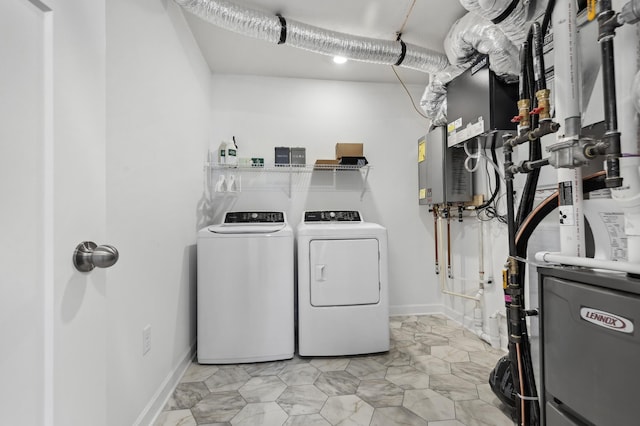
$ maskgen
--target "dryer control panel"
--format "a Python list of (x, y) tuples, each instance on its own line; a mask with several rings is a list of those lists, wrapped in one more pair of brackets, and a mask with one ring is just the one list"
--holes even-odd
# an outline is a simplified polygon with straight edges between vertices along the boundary
[(285, 223), (284, 212), (271, 212), (259, 211), (257, 212), (227, 212), (225, 215), (224, 224), (257, 223)]
[(304, 222), (362, 222), (361, 214), (357, 211), (306, 211), (304, 214)]

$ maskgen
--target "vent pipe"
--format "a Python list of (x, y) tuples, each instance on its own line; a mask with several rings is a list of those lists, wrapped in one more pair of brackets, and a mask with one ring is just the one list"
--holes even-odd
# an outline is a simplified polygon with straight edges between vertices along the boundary
[(446, 55), (408, 43), (401, 40), (391, 41), (350, 35), (313, 26), (290, 19), (241, 6), (225, 0), (173, 0), (180, 6), (191, 13), (221, 28), (276, 44), (284, 44), (317, 53), (333, 56), (339, 55), (353, 60), (386, 65), (394, 65), (434, 74), (442, 70), (449, 64)]
[(518, 75), (520, 65), (518, 48), (494, 23), (479, 15), (469, 12), (453, 24), (444, 40), (444, 46), (449, 62), (452, 64), (442, 71), (433, 75), (421, 99), (420, 104), (424, 112), (431, 120), (433, 125), (447, 125), (447, 118), (446, 85), (452, 80), (466, 70), (480, 54), (488, 54), (490, 67), (497, 75), (506, 80)]
[(513, 0), (460, 0), (461, 5), (467, 10), (485, 18), (495, 24), (502, 33), (516, 46), (520, 46), (527, 38), (528, 28), (527, 22), (529, 5), (527, 1)]

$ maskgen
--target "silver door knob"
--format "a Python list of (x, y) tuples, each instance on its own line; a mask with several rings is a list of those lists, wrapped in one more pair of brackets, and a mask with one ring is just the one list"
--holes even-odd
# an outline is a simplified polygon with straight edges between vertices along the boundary
[(119, 257), (119, 254), (116, 248), (110, 245), (105, 245), (97, 246), (94, 242), (86, 241), (81, 243), (75, 248), (73, 256), (73, 263), (77, 270), (83, 272), (88, 272), (92, 270), (96, 267), (104, 268), (109, 267), (116, 263)]

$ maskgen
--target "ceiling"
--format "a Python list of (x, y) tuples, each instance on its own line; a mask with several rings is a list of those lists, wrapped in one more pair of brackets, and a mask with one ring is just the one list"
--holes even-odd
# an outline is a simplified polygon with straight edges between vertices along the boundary
[[(342, 32), (350, 35), (395, 41), (397, 32), (401, 29), (406, 18), (402, 37), (405, 42), (443, 53), (443, 40), (452, 24), (466, 12), (457, 1), (415, 0), (325, 0), (321, 2), (304, 0), (230, 0), (236, 4), (274, 14), (279, 13), (286, 18), (329, 30)], [(279, 45), (252, 38), (219, 28), (185, 11), (187, 21), (213, 74), (241, 74), (284, 77), (373, 82), (397, 82), (391, 66), (352, 61), (342, 65), (334, 64), (331, 57), (310, 52), (286, 45)], [(429, 74), (400, 67), (395, 67), (406, 84), (427, 84)]]

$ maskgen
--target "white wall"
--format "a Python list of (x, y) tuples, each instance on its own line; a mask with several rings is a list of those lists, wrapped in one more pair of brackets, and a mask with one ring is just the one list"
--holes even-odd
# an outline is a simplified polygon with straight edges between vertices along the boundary
[[(290, 198), (281, 188), (253, 191), (248, 188), (236, 197), (232, 195), (214, 197), (210, 206), (202, 212), (201, 224), (219, 220), (226, 209), (278, 209), (287, 211), (289, 221), (295, 228), (304, 209), (356, 209), (361, 211), (365, 220), (382, 224), (388, 229), (391, 314), (442, 311), (441, 302), (433, 269), (433, 223), (426, 207), (418, 205), (417, 164), (417, 139), (427, 131), (428, 122), (414, 111), (408, 97), (399, 84), (380, 84), (225, 75), (214, 75), (212, 94), (213, 104), (211, 146), (215, 151), (221, 141), (236, 136), (241, 157), (264, 157), (266, 162), (273, 162), (275, 146), (306, 147), (307, 163), (335, 157), (335, 142), (364, 142), (364, 153), (372, 167), (368, 181), (369, 189), (360, 201), (360, 191), (327, 191), (306, 183), (295, 185)], [(413, 97), (418, 100), (423, 90), (422, 86), (410, 86)]]
[[(0, 70), (0, 131), (0, 196), (3, 206), (0, 215), (0, 233), (3, 237), (0, 246), (0, 333), (3, 343), (3, 350), (0, 356), (0, 398), (2, 405), (0, 412), (0, 424), (38, 424), (44, 422), (45, 374), (44, 311), (45, 301), (43, 229), (45, 220), (42, 191), (45, 144), (42, 139), (44, 134), (43, 100), (44, 94), (42, 65), (43, 44), (46, 33), (42, 26), (42, 13), (28, 2), (6, 1), (0, 3), (0, 53), (4, 63)], [(25, 259), (25, 253), (30, 253), (29, 259)]]
[[(160, 0), (110, 0), (106, 2), (107, 14), (107, 224), (108, 242), (120, 250), (120, 261), (108, 271), (108, 349), (107, 424), (114, 425), (147, 424), (163, 402), (164, 397), (180, 374), (183, 363), (189, 359), (195, 338), (195, 257), (196, 211), (201, 192), (202, 164), (210, 134), (210, 74), (184, 21), (183, 15), (174, 3)], [(142, 329), (151, 325), (151, 351), (142, 356)]]

